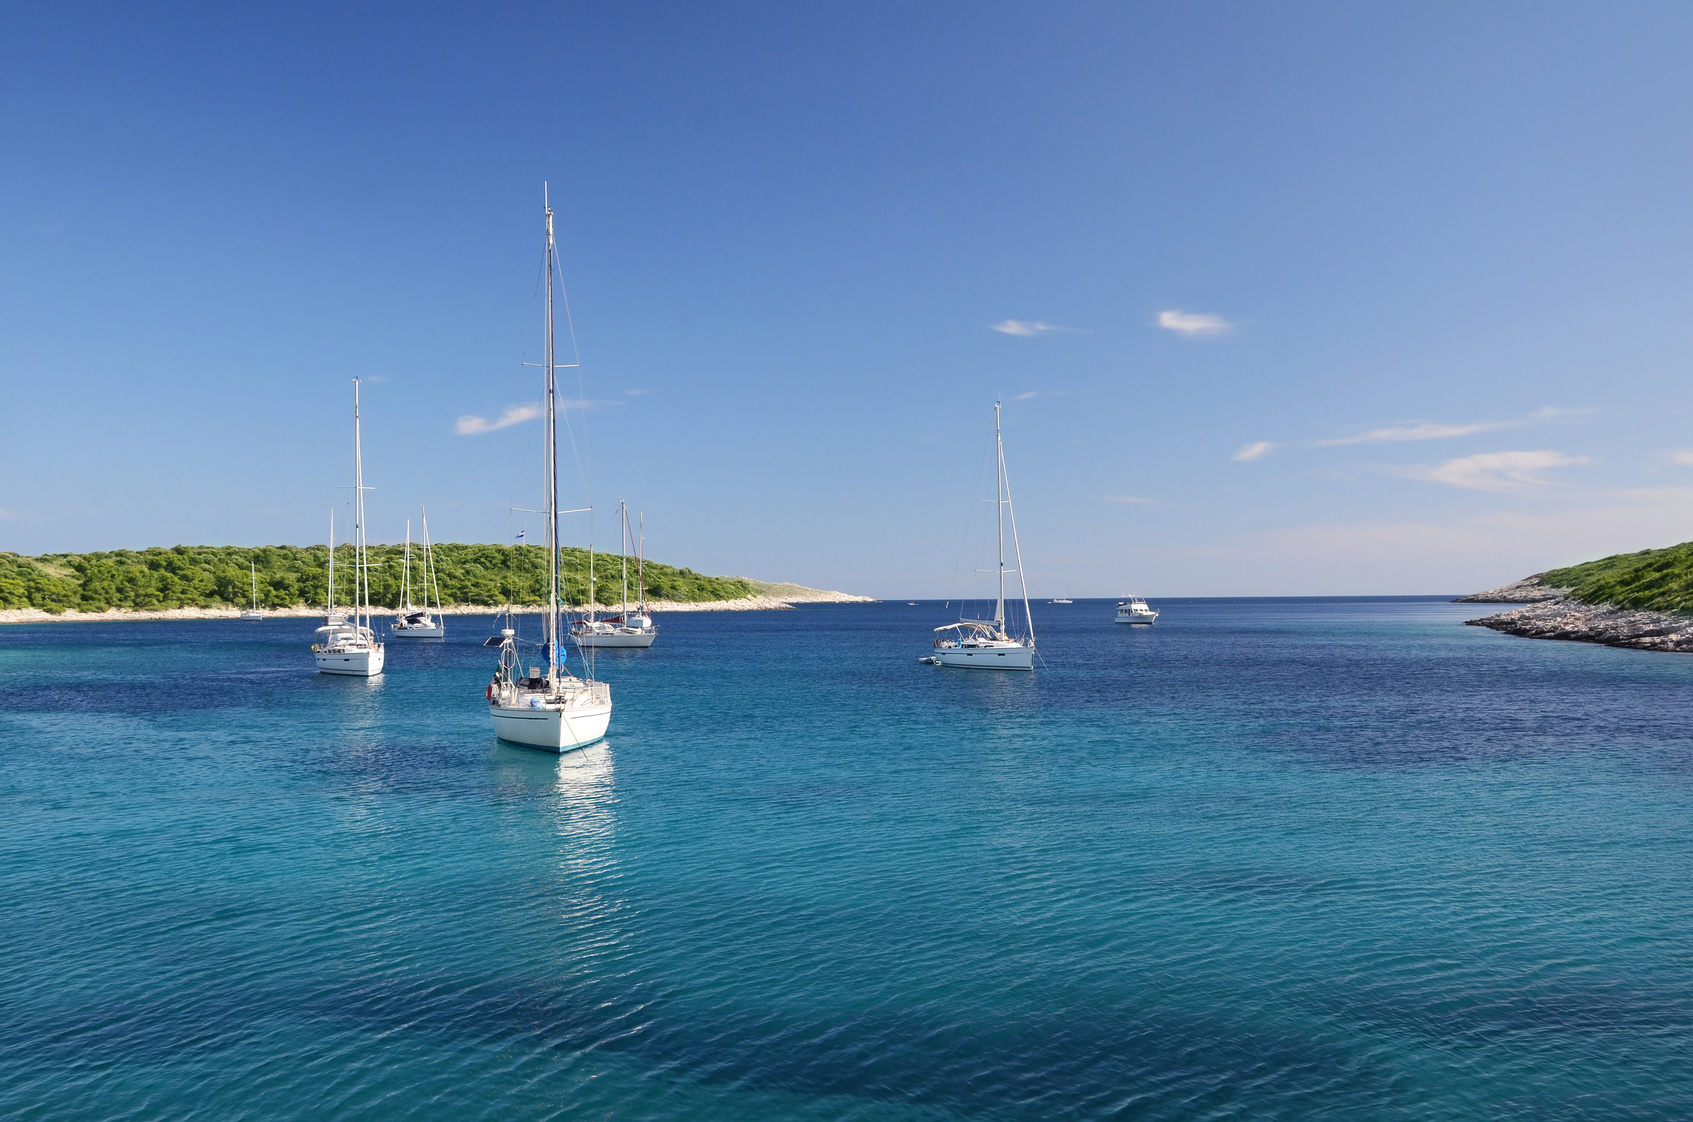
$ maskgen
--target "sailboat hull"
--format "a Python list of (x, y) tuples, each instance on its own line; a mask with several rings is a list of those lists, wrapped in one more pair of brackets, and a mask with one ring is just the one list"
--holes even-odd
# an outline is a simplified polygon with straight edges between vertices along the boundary
[(385, 663), (385, 649), (379, 645), (371, 649), (343, 651), (321, 650), (314, 652), (318, 671), (334, 675), (370, 677), (382, 673)]
[(948, 648), (936, 650), (935, 655), (938, 666), (967, 669), (1032, 671), (1033, 667), (1033, 650), (1028, 647), (988, 647), (977, 648)]
[(636, 631), (601, 634), (585, 634), (573, 636), (579, 648), (637, 648), (642, 649), (650, 647), (656, 638), (656, 630), (642, 632)]
[(550, 707), (540, 709), (496, 706), (490, 706), (493, 731), (501, 741), (551, 752), (565, 752), (603, 740), (609, 724), (611, 704), (607, 702), (578, 706), (567, 709)]
[(391, 626), (388, 633), (389, 639), (444, 639), (444, 625), (438, 625), (431, 627), (408, 627), (397, 625)]

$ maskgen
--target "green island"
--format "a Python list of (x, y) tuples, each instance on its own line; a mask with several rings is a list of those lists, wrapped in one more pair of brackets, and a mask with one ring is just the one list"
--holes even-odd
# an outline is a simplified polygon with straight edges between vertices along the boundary
[[(282, 609), (325, 604), (329, 552), (327, 546), (178, 547), (28, 557), (0, 551), (0, 609), (37, 608), (48, 612), (243, 607), (251, 604), (250, 564), (256, 568), (259, 600), (264, 609)], [(545, 547), (537, 545), (437, 544), (433, 549), (440, 600), (446, 607), (541, 603), (546, 600), (547, 558)], [(745, 599), (758, 593), (753, 583), (742, 578), (709, 576), (648, 560), (644, 565), (646, 592), (654, 600), (697, 602)], [(368, 546), (371, 605), (394, 608), (402, 601), (403, 545)], [(589, 603), (589, 553), (581, 548), (560, 549), (562, 595), (572, 607)], [(619, 557), (595, 554), (595, 604), (610, 606), (620, 599)], [(351, 545), (336, 546), (337, 602), (346, 604), (350, 596), (354, 557)], [(421, 603), (421, 551), (414, 544), (412, 558), (412, 601)], [(635, 567), (630, 561), (630, 596), (635, 596)]]
[(1569, 590), (1572, 598), (1582, 603), (1667, 613), (1693, 614), (1693, 541), (1663, 548), (1616, 555), (1538, 574), (1536, 579), (1544, 586)]

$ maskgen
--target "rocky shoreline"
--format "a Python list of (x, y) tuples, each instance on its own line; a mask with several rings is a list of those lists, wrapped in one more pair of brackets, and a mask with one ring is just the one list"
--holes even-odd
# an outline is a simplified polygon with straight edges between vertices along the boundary
[[(758, 595), (734, 600), (693, 602), (648, 600), (648, 608), (655, 613), (730, 611), (789, 610), (799, 603), (874, 603), (875, 598), (834, 591), (812, 589), (796, 585), (753, 582), (759, 591)], [(183, 620), (232, 620), (240, 618), (241, 608), (188, 608), (149, 610), (113, 609), (98, 613), (69, 611), (56, 614), (33, 608), (0, 610), (0, 624), (56, 622), (105, 622)], [(322, 607), (296, 607), (265, 610), (265, 618), (322, 618)], [(502, 614), (506, 608), (471, 605), (459, 605), (442, 610), (442, 616), (485, 616)], [(527, 615), (542, 611), (544, 605), (516, 605), (513, 610)], [(372, 613), (379, 619), (394, 615), (394, 609), (378, 608)]]
[(1534, 576), (1509, 585), (1456, 599), (1455, 603), (1499, 603), (1523, 605), (1496, 615), (1465, 621), (1469, 624), (1527, 638), (1575, 641), (1642, 650), (1693, 653), (1693, 618), (1663, 613), (1587, 604), (1571, 598), (1570, 590), (1541, 584)]

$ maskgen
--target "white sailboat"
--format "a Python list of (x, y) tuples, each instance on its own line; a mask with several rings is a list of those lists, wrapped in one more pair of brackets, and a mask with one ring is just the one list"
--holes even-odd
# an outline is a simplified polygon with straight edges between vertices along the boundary
[[(626, 504), (620, 501), (620, 535), (622, 590), (622, 600), (619, 614), (599, 619), (591, 610), (571, 626), (571, 635), (580, 648), (649, 648), (656, 638), (656, 626), (646, 608), (644, 596), (644, 567), (640, 552), (637, 553), (639, 598), (637, 610), (631, 613), (628, 597), (627, 565), (630, 530)], [(643, 543), (638, 549), (644, 552), (644, 532)]]
[[(411, 562), (410, 523), (407, 519), (403, 582), (402, 605), (390, 628), (389, 637), (407, 639), (444, 639), (444, 616), (436, 617), (441, 612), (438, 585), (433, 564), (432, 551), (427, 525), (426, 505), (422, 510), (423, 554), (422, 572), (423, 604), (421, 610), (412, 604), (410, 576)], [(433, 613), (428, 605), (431, 589), (435, 596), (435, 607)]]
[(256, 584), (256, 562), (250, 561), (250, 568), (252, 576), (252, 608), (242, 612), (239, 618), (243, 621), (260, 621), (264, 618), (259, 605)]
[[(1000, 403), (995, 403), (995, 431), (997, 466), (996, 484), (998, 535), (998, 590), (993, 621), (965, 620), (935, 628), (934, 653), (919, 660), (932, 665), (957, 668), (1031, 671), (1033, 667), (1035, 640), (1012, 505), (1000, 426)], [(1022, 596), (1026, 634), (1014, 637), (1006, 629), (1004, 529), (1008, 514), (1010, 518), (1016, 564)]]
[(485, 692), (494, 732), (501, 740), (558, 753), (602, 740), (608, 727), (612, 706), (608, 684), (571, 675), (564, 665), (560, 642), (559, 562), (556, 414), (556, 369), (553, 323), (555, 260), (553, 213), (550, 203), (545, 206), (546, 250), (546, 315), (544, 349), (545, 394), (544, 475), (549, 582), (548, 603), (541, 654), (544, 665), (521, 665), (514, 629), (509, 625), (501, 631), (499, 666)]
[(368, 557), (366, 551), (363, 481), (358, 379), (354, 379), (354, 543), (355, 573), (351, 621), (335, 611), (333, 578), (334, 568), (333, 514), (331, 511), (329, 588), (325, 624), (315, 631), (322, 639), (312, 647), (319, 672), (338, 675), (370, 677), (382, 673), (385, 663), (385, 645), (377, 639), (373, 630), (369, 601)]

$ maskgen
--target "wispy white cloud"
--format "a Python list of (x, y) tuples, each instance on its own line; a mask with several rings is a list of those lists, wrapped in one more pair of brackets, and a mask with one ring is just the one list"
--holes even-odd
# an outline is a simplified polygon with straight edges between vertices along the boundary
[(1015, 402), (1024, 401), (1031, 399), (1037, 396), (1038, 391), (1028, 391), (1023, 393), (1011, 396), (1008, 400)]
[(1237, 462), (1251, 462), (1264, 458), (1270, 454), (1279, 446), (1275, 443), (1267, 441), (1259, 441), (1242, 446), (1230, 457)]
[(0, 508), (0, 519), (19, 519), (25, 517), (20, 513)]
[(1693, 466), (1693, 450), (1672, 450), (1665, 453), (1670, 460), (1677, 465), (1686, 466)]
[(1588, 460), (1586, 456), (1573, 457), (1557, 451), (1510, 451), (1487, 453), (1452, 459), (1435, 466), (1414, 469), (1409, 473), (1414, 477), (1465, 489), (1500, 492), (1518, 490), (1526, 487), (1547, 485), (1550, 481), (1539, 474), (1547, 469), (1586, 464)]
[(1341, 446), (1368, 443), (1391, 443), (1453, 438), (1515, 426), (1521, 422), (1506, 421), (1460, 424), (1418, 423), (1377, 429), (1350, 436), (1317, 441), (1317, 447)]
[(1529, 415), (1530, 420), (1545, 420), (1563, 417), (1588, 415), (1599, 411), (1597, 407), (1565, 408), (1549, 406), (1544, 406)]
[(625, 391), (626, 396), (640, 396), (648, 394), (651, 391), (644, 389), (631, 389)]
[(1228, 334), (1234, 327), (1220, 316), (1213, 314), (1190, 313), (1179, 310), (1166, 310), (1159, 313), (1157, 321), (1158, 326), (1187, 338), (1207, 337)]
[(1153, 504), (1155, 500), (1138, 496), (1126, 495), (1102, 495), (1101, 498), (1105, 501), (1122, 504)]
[(474, 435), (493, 431), (540, 417), (542, 410), (538, 404), (525, 404), (508, 407), (499, 417), (492, 421), (480, 416), (472, 415), (463, 415), (458, 418), (456, 424), (456, 432), (460, 435)]
[(1007, 319), (1000, 323), (990, 325), (990, 330), (1013, 336), (1024, 337), (1032, 337), (1050, 333), (1067, 331), (1071, 329), (1038, 321), (1021, 321), (1013, 319)]
[(1318, 440), (1310, 443), (1285, 445), (1267, 442), (1248, 445), (1235, 455), (1236, 460), (1257, 460), (1276, 447), (1333, 447), (1369, 444), (1414, 442), (1455, 438), (1495, 431), (1528, 427), (1538, 422), (1593, 413), (1595, 408), (1563, 408), (1546, 406), (1524, 417), (1495, 421), (1449, 423), (1414, 421), (1368, 430), (1351, 435)]

